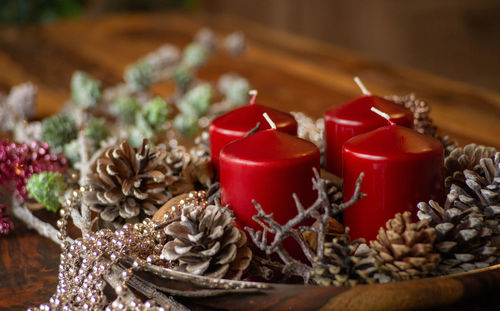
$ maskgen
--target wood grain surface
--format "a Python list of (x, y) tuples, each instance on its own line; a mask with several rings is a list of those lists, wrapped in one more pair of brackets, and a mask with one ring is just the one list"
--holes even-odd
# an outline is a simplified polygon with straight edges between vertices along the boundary
[[(249, 39), (249, 49), (242, 58), (236, 59), (223, 52), (216, 55), (199, 74), (202, 78), (212, 81), (225, 72), (236, 72), (248, 78), (252, 86), (259, 90), (259, 102), (285, 111), (302, 111), (318, 118), (328, 108), (360, 94), (352, 80), (353, 75), (359, 75), (372, 92), (381, 95), (415, 93), (432, 104), (432, 115), (441, 132), (456, 138), (460, 144), (475, 142), (500, 148), (500, 94), (465, 84), (451, 81), (411, 69), (368, 61), (333, 46), (316, 41), (279, 32), (248, 22), (226, 16), (158, 14), (154, 15), (117, 15), (89, 20), (67, 21), (48, 26), (0, 29), (0, 91), (6, 92), (13, 85), (27, 81), (35, 83), (39, 89), (37, 112), (39, 116), (46, 116), (57, 112), (69, 97), (69, 81), (73, 70), (85, 70), (103, 81), (105, 87), (119, 82), (126, 65), (167, 42), (182, 46), (190, 42), (194, 34), (203, 26), (210, 26), (221, 36), (236, 30), (242, 30)], [(356, 301), (353, 297), (372, 297), (368, 306), (376, 308), (379, 295), (419, 302), (412, 307), (424, 308), (441, 305), (441, 310), (486, 310), (497, 298), (491, 293), (499, 288), (500, 273), (498, 269), (455, 279), (427, 280), (407, 283), (361, 287), (348, 291), (344, 288), (327, 288), (284, 286), (276, 287), (275, 296), (237, 297), (187, 302), (194, 309), (253, 309), (268, 310), (281, 309), (314, 310), (328, 304), (339, 309), (356, 309), (360, 306), (345, 303)], [(59, 249), (55, 244), (38, 236), (16, 221), (16, 231), (0, 241), (0, 310), (19, 310), (48, 301), (56, 286)], [(429, 295), (415, 301), (411, 288), (425, 287)], [(411, 309), (411, 305), (396, 299), (397, 303), (382, 309)], [(155, 93), (163, 94), (172, 90), (170, 85), (154, 86)], [(380, 294), (370, 294), (370, 289)]]

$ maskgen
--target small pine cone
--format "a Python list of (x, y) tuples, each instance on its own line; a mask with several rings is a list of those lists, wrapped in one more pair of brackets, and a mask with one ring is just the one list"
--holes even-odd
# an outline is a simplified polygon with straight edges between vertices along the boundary
[(487, 172), (481, 167), (480, 162), (484, 159), (492, 159), (497, 164), (499, 163), (500, 155), (495, 149), (496, 148), (473, 144), (469, 144), (462, 148), (455, 148), (445, 159), (445, 184), (448, 190), (453, 182), (460, 185), (464, 185), (465, 181), (464, 170), (472, 170), (486, 177)]
[(202, 188), (208, 188), (212, 181), (214, 176), (214, 172), (209, 157), (201, 150), (192, 150), (189, 153), (184, 146), (177, 145), (172, 147), (168, 150), (168, 154), (165, 161), (172, 171), (172, 174), (178, 178), (175, 182), (168, 186), (168, 191), (174, 195), (184, 193)]
[(366, 283), (370, 284), (375, 282), (373, 277), (377, 269), (375, 266), (374, 258), (371, 256), (370, 251), (366, 244), (359, 244), (364, 241), (361, 239), (350, 242), (347, 228), (345, 233), (340, 236), (334, 238), (329, 242), (324, 244), (324, 257), (321, 259), (315, 258), (313, 264), (313, 269), (311, 279), (314, 284), (325, 286), (353, 286), (360, 283)]
[(436, 230), (429, 226), (428, 221), (424, 220), (414, 223), (411, 221), (411, 213), (407, 211), (402, 214), (398, 213), (386, 223), (386, 229), (380, 228), (377, 236), (377, 240), (370, 242), (375, 258), (376, 264), (380, 272), (388, 276), (393, 280), (409, 280), (423, 277), (430, 274), (435, 269), (440, 260), (440, 255), (432, 252), (434, 248), (434, 244), (436, 237)]
[(154, 148), (144, 139), (141, 149), (133, 148), (128, 141), (124, 141), (119, 145), (109, 147), (100, 154), (90, 166), (90, 172), (87, 177), (87, 185), (89, 190), (84, 193), (84, 201), (92, 210), (100, 213), (100, 217), (107, 223), (113, 223), (116, 228), (124, 222), (141, 220), (145, 215), (150, 216), (172, 196), (165, 189), (175, 180), (165, 162), (166, 150), (158, 148)]
[(387, 99), (403, 106), (409, 109), (413, 112), (414, 116), (414, 129), (419, 132), (423, 134), (435, 137), (436, 135), (436, 127), (433, 123), (432, 119), (429, 117), (430, 107), (427, 102), (416, 98), (415, 94), (407, 94), (409, 95), (402, 96), (392, 95), (387, 97)]
[(244, 270), (248, 268), (252, 257), (252, 252), (248, 246), (245, 233), (236, 227), (230, 211), (218, 205), (208, 205), (208, 202), (187, 201), (181, 208), (182, 210), (180, 218), (165, 227), (165, 232), (169, 240), (162, 249), (162, 258), (171, 261), (173, 269), (199, 275), (209, 276), (215, 278), (240, 279)]
[(437, 134), (437, 129), (429, 115), (430, 111), (430, 105), (426, 102), (420, 99), (416, 98), (415, 94), (409, 94), (404, 96), (392, 95), (386, 97), (387, 99), (403, 106), (409, 109), (413, 112), (414, 118), (414, 129), (419, 132), (423, 134), (431, 136), (441, 141), (443, 145), (445, 152), (445, 156), (449, 154), (453, 150), (457, 147), (456, 141), (452, 140), (447, 136), (442, 137)]

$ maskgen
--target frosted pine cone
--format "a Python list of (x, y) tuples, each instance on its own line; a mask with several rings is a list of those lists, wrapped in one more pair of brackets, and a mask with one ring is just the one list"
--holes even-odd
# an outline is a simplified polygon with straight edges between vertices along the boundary
[(245, 233), (236, 227), (230, 211), (217, 205), (208, 205), (207, 201), (200, 202), (188, 200), (182, 207), (182, 215), (175, 221), (166, 226), (165, 232), (169, 241), (163, 248), (162, 255), (163, 259), (171, 261), (174, 269), (194, 274), (207, 276), (215, 278), (240, 279), (244, 270), (249, 266), (252, 256), (252, 252), (248, 246)]
[(370, 249), (363, 243), (362, 239), (351, 242), (349, 238), (347, 229), (344, 234), (331, 240), (331, 242), (325, 243), (324, 258), (320, 260), (317, 257), (313, 263), (313, 270), (311, 279), (313, 283), (324, 286), (344, 286), (346, 285), (353, 286), (360, 283), (366, 283), (370, 284), (375, 282), (373, 276), (377, 270), (374, 259), (370, 253)]
[[(495, 160), (491, 158), (483, 158), (465, 162), (466, 156), (459, 156), (463, 166), (473, 166), (474, 170), (465, 169), (460, 175), (458, 170), (454, 175), (453, 183), (443, 208), (433, 200), (428, 203), (419, 203), (418, 217), (429, 221), (437, 229), (437, 239), (436, 248), (445, 259), (439, 268), (443, 273), (460, 272), (485, 267), (498, 262), (499, 250), (495, 242), (500, 235), (500, 153), (496, 153)], [(467, 159), (473, 159), (483, 154), (480, 148), (476, 150), (477, 154)], [(478, 161), (478, 165), (470, 164)]]
[(90, 189), (84, 193), (84, 201), (91, 209), (100, 213), (100, 217), (106, 222), (113, 222), (115, 226), (121, 224), (125, 221), (134, 221), (151, 215), (170, 198), (170, 194), (165, 190), (176, 179), (171, 176), (171, 172), (165, 161), (167, 155), (165, 149), (154, 148), (144, 139), (141, 149), (133, 148), (128, 141), (124, 141), (119, 145), (112, 146), (104, 150), (100, 156), (90, 165), (90, 172), (87, 178), (87, 185)]
[[(446, 175), (445, 183), (447, 188), (450, 188), (452, 183), (463, 185), (465, 181), (464, 170), (472, 170), (484, 176), (485, 172), (483, 168), (481, 168), (480, 163), (481, 159), (490, 158), (498, 163), (498, 157), (500, 157), (495, 149), (496, 148), (473, 144), (469, 144), (464, 147), (454, 149), (445, 159), (445, 177)], [(496, 156), (497, 160), (494, 159)]]
[(195, 190), (208, 188), (212, 182), (214, 175), (213, 169), (210, 162), (209, 154), (204, 151), (203, 147), (194, 148), (189, 151), (188, 152), (184, 146), (176, 145), (168, 149), (166, 160), (167, 165), (171, 168), (173, 175), (178, 178), (175, 182), (168, 186), (168, 191), (175, 195)]
[(380, 272), (386, 275), (393, 280), (405, 280), (414, 279), (426, 276), (435, 270), (440, 260), (440, 255), (433, 252), (436, 235), (436, 230), (429, 226), (428, 220), (422, 220), (415, 223), (411, 221), (411, 212), (406, 212), (402, 214), (397, 213), (394, 218), (386, 222), (386, 229), (380, 228), (377, 236), (377, 240), (370, 242), (372, 250), (374, 251), (375, 260)]

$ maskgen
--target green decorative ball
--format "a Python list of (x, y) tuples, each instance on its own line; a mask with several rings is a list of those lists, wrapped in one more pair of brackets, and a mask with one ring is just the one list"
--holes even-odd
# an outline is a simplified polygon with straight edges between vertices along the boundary
[(212, 90), (210, 84), (205, 83), (199, 85), (188, 91), (180, 101), (178, 107), (183, 114), (187, 114), (199, 117), (203, 116), (207, 112), (210, 105), (212, 94)]
[(85, 129), (85, 136), (89, 139), (93, 141), (94, 145), (95, 148), (99, 148), (100, 142), (108, 137), (110, 133), (105, 119), (103, 118), (91, 118), (87, 123)]
[(101, 84), (98, 80), (94, 79), (87, 74), (81, 71), (77, 71), (73, 73), (71, 81), (71, 91), (73, 103), (79, 106), (86, 108), (90, 108), (95, 107), (100, 99), (101, 95)]
[(188, 114), (179, 114), (174, 118), (173, 123), (174, 128), (179, 131), (182, 135), (187, 136), (191, 136), (191, 137), (196, 135), (198, 131), (198, 120), (195, 116)]
[(166, 102), (160, 97), (157, 97), (147, 102), (145, 106), (144, 106), (142, 115), (147, 123), (154, 131), (158, 132), (164, 129), (165, 123), (169, 115), (169, 108)]
[(208, 57), (208, 52), (206, 48), (200, 44), (196, 43), (191, 43), (184, 49), (182, 63), (187, 66), (190, 67), (198, 67), (204, 64), (206, 61)]
[(177, 86), (182, 90), (183, 90), (187, 89), (192, 82), (193, 82), (194, 78), (193, 72), (186, 66), (182, 66), (182, 65), (177, 67), (174, 73), (173, 78), (174, 81)]
[(154, 78), (154, 74), (152, 65), (147, 61), (142, 60), (130, 66), (126, 69), (124, 79), (131, 89), (135, 91), (143, 91), (149, 89), (149, 88), (153, 82)]
[(42, 140), (47, 142), (49, 145), (57, 150), (61, 150), (64, 145), (70, 142), (77, 137), (77, 127), (75, 122), (73, 118), (67, 115), (57, 115), (52, 117), (44, 119), (42, 122)]
[(140, 106), (136, 100), (133, 97), (126, 95), (119, 97), (115, 99), (110, 108), (110, 112), (124, 122), (130, 124), (134, 122), (137, 114), (140, 110)]
[(27, 181), (26, 188), (31, 198), (33, 198), (44, 205), (49, 211), (56, 213), (60, 207), (59, 198), (63, 193), (65, 189), (65, 184), (63, 176), (58, 172), (41, 172), (41, 173), (32, 175)]
[(239, 103), (246, 103), (248, 100), (248, 93), (250, 89), (250, 86), (247, 80), (243, 78), (238, 78), (231, 81), (225, 94), (228, 100)]
[(72, 164), (78, 163), (80, 160), (80, 145), (78, 139), (76, 139), (63, 146), (63, 151), (65, 156), (69, 161)]

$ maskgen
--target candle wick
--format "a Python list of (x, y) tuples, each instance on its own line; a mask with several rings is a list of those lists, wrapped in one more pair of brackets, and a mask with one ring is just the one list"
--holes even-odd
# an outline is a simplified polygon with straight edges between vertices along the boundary
[(361, 90), (364, 95), (371, 95), (371, 94), (365, 86), (361, 80), (357, 75), (355, 78), (354, 76), (354, 81), (358, 86)]
[(277, 129), (276, 125), (272, 120), (267, 113), (264, 112), (263, 115), (266, 120), (269, 124), (272, 129)]
[(394, 125), (395, 124), (391, 119), (390, 115), (372, 106), (370, 110), (374, 112), (384, 118), (388, 121), (390, 125)]
[(252, 96), (250, 101), (250, 105), (254, 105), (256, 98), (257, 94), (258, 96), (258, 91), (256, 90), (251, 90), (248, 92), (250, 93), (248, 94)]

